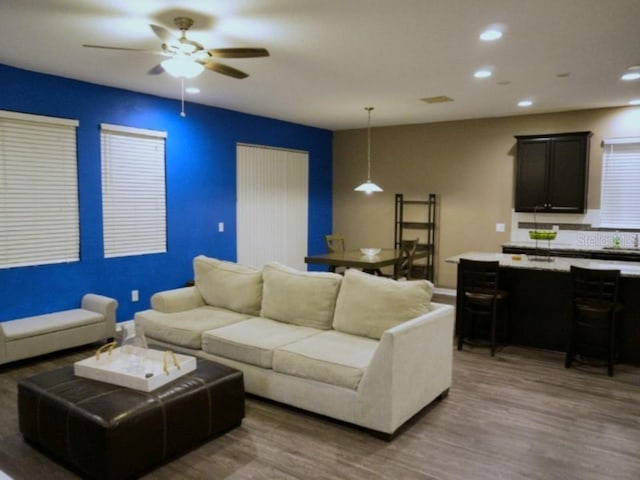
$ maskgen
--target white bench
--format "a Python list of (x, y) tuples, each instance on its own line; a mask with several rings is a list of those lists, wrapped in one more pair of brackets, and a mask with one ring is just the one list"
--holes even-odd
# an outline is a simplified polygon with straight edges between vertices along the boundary
[(64, 349), (113, 338), (115, 334), (117, 300), (108, 297), (89, 293), (83, 296), (80, 308), (0, 322), (0, 364), (44, 354)]

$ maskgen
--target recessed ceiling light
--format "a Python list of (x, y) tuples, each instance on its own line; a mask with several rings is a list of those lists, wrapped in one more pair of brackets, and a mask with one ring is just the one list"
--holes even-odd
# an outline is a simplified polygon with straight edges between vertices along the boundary
[(634, 99), (630, 101), (629, 100), (629, 105), (640, 105), (640, 99)]
[(630, 81), (640, 79), (640, 65), (632, 65), (627, 68), (627, 72), (621, 76), (621, 80), (628, 81)]
[(197, 87), (187, 87), (186, 89), (185, 87), (185, 92), (191, 94), (196, 94), (200, 93), (200, 89)]
[(634, 72), (629, 72), (624, 74), (621, 76), (621, 80), (626, 81), (630, 81), (640, 79), (640, 72), (638, 72), (632, 71)]
[(484, 41), (494, 41), (500, 39), (503, 35), (503, 34), (500, 30), (493, 28), (491, 28), (486, 30), (480, 34), (480, 39)]
[(528, 107), (532, 105), (534, 103), (530, 100), (520, 100), (517, 105), (520, 107)]
[(475, 72), (474, 75), (475, 78), (486, 78), (491, 76), (492, 74), (493, 73), (489, 70), (485, 69), (482, 69)]

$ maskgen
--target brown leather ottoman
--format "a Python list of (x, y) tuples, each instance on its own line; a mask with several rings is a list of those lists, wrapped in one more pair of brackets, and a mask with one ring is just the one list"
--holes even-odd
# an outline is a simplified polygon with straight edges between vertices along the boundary
[(72, 365), (18, 381), (18, 406), (20, 430), (26, 440), (40, 447), (85, 477), (104, 479), (133, 478), (201, 443), (211, 437), (240, 425), (244, 414), (244, 389), (242, 372), (213, 362), (198, 359), (196, 370), (150, 393), (130, 389), (75, 376)]

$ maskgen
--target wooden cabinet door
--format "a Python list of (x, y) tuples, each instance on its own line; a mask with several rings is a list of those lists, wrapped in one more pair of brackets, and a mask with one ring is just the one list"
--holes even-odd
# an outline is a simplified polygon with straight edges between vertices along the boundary
[(550, 151), (551, 159), (549, 163), (548, 198), (549, 211), (572, 213), (583, 213), (586, 202), (586, 179), (587, 159), (585, 153), (585, 137), (568, 137), (566, 138), (552, 139)]
[(547, 186), (548, 158), (549, 142), (544, 139), (532, 139), (518, 141), (518, 150), (515, 210), (521, 212), (532, 212), (537, 208), (540, 212), (544, 207), (547, 202)]

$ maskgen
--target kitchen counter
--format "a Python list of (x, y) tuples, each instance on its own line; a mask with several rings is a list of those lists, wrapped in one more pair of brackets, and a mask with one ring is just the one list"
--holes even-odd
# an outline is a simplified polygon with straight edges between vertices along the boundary
[[(631, 261), (605, 260), (596, 260), (589, 258), (550, 257), (551, 261), (536, 261), (532, 255), (478, 252), (468, 252), (445, 259), (445, 262), (459, 264), (460, 258), (489, 261), (498, 261), (500, 266), (499, 280), (501, 288), (509, 291), (508, 311), (509, 315), (508, 343), (560, 351), (565, 351), (569, 341), (571, 306), (571, 285), (570, 266), (574, 265), (586, 268), (617, 269), (621, 271), (619, 294), (623, 309), (618, 318), (619, 350), (619, 358), (622, 363), (640, 364), (640, 263)], [(456, 302), (456, 331), (461, 321), (463, 296), (458, 273), (458, 282)]]
[(595, 260), (590, 258), (550, 257), (543, 255), (515, 254), (499, 253), (472, 252), (468, 252), (452, 257), (446, 259), (445, 262), (450, 263), (459, 263), (459, 259), (463, 257), (474, 260), (499, 261), (501, 267), (563, 272), (569, 272), (572, 265), (584, 268), (599, 269), (616, 269), (621, 271), (621, 276), (626, 277), (640, 277), (640, 266), (637, 262), (613, 260)]
[(621, 247), (611, 247), (575, 246), (570, 244), (554, 241), (548, 242), (543, 240), (538, 242), (537, 247), (535, 241), (530, 241), (508, 242), (502, 245), (502, 249), (503, 253), (514, 253), (531, 254), (536, 252), (541, 253), (548, 253), (553, 256), (562, 257), (592, 258), (595, 259), (633, 261), (640, 262), (640, 248), (627, 246)]

